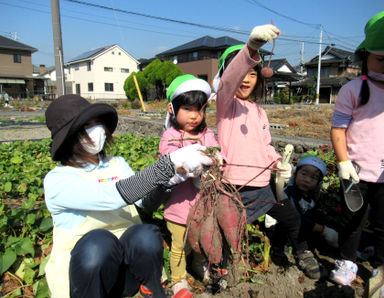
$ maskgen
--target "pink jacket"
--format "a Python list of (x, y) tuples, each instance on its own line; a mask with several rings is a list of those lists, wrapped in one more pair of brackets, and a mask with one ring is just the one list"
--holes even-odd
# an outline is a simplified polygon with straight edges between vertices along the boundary
[(246, 45), (235, 57), (223, 73), (217, 93), (217, 127), (218, 139), (222, 152), (225, 156), (228, 164), (224, 169), (224, 177), (233, 184), (263, 187), (269, 184), (270, 180), (270, 169), (261, 172), (266, 168), (274, 161), (280, 160), (281, 156), (279, 155), (271, 144), (271, 137), (269, 127), (269, 122), (265, 110), (255, 103), (247, 100), (241, 100), (235, 96), (236, 92), (249, 69), (254, 67), (260, 60), (258, 53), (253, 53), (252, 58)]
[[(188, 179), (188, 180), (180, 184), (172, 191), (171, 196), (165, 203), (164, 217), (168, 220), (177, 223), (185, 225), (188, 215), (190, 209), (199, 198), (199, 190), (193, 184), (192, 179)], [(170, 153), (180, 148), (197, 143), (206, 146), (218, 146), (218, 142), (216, 140), (213, 132), (207, 128), (203, 133), (199, 133), (197, 137), (200, 141), (196, 140), (183, 140), (184, 136), (184, 133), (179, 131), (172, 127), (163, 133), (159, 146), (160, 155)], [(174, 139), (178, 141), (169, 141)]]

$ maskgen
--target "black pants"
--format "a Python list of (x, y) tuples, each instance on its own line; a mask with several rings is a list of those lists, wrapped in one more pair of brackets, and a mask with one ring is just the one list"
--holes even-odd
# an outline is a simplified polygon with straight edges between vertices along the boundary
[[(248, 222), (253, 223), (262, 215), (266, 213), (276, 219), (280, 223), (278, 223), (288, 236), (294, 250), (295, 254), (299, 254), (305, 251), (308, 247), (305, 237), (300, 233), (301, 219), (300, 215), (292, 205), (288, 199), (278, 203), (276, 201), (275, 196), (270, 185), (263, 187), (245, 187), (240, 190), (242, 201), (246, 208)], [(277, 242), (279, 237), (272, 236), (272, 246)]]
[(165, 297), (164, 291), (161, 285), (161, 280), (163, 261), (163, 246), (162, 237), (157, 226), (146, 224), (140, 224), (134, 225), (127, 229), (119, 239), (110, 232), (102, 229), (93, 230), (84, 235), (77, 243), (71, 253), (70, 268), (70, 287), (71, 297), (109, 297), (113, 298), (120, 297), (133, 296), (138, 290), (141, 283), (153, 292), (154, 297)]
[(384, 264), (384, 183), (373, 183), (362, 181), (358, 184), (364, 199), (364, 203), (361, 209), (353, 213), (345, 206), (343, 206), (343, 227), (340, 231), (339, 238), (340, 254), (341, 258), (355, 262), (357, 256), (357, 252), (363, 228), (369, 216), (375, 235), (375, 249), (374, 262), (373, 266), (377, 267)]

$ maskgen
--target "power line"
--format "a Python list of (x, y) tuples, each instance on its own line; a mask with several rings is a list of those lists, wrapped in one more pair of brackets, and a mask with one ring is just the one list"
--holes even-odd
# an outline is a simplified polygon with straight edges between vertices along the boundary
[(216, 30), (221, 31), (234, 33), (238, 34), (249, 35), (249, 32), (247, 31), (240, 30), (236, 30), (229, 28), (220, 27), (216, 26), (206, 25), (190, 22), (173, 19), (157, 16), (141, 13), (122, 9), (114, 8), (102, 5), (95, 4), (87, 2), (76, 0), (66, 0), (66, 1), (80, 4), (109, 10), (116, 11), (126, 14), (130, 14), (148, 18), (154, 19), (181, 24), (195, 26), (203, 28)]
[(283, 14), (268, 7), (255, 0), (248, 0), (248, 2), (250, 2), (253, 4), (255, 4), (273, 13), (282, 17), (298, 23), (312, 27), (319, 28), (320, 28), (321, 24), (316, 24), (304, 22), (289, 16)]

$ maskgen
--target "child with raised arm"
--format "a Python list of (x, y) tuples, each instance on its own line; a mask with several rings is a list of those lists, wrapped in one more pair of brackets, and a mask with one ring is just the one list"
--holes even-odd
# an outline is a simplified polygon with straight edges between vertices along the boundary
[[(207, 146), (219, 146), (213, 132), (207, 127), (205, 119), (205, 112), (208, 99), (211, 93), (211, 87), (206, 81), (197, 78), (192, 75), (187, 74), (175, 78), (167, 90), (168, 108), (166, 123), (166, 129), (160, 141), (159, 150), (162, 155), (172, 152), (180, 148), (196, 144)], [(186, 280), (186, 255), (189, 250), (184, 248), (184, 238), (186, 230), (186, 222), (190, 208), (195, 204), (199, 197), (199, 178), (195, 179), (190, 179), (180, 184), (172, 191), (171, 196), (165, 203), (164, 216), (167, 222), (167, 227), (171, 234), (172, 238), (170, 258), (171, 276), (172, 282), (174, 283), (173, 290), (175, 294), (184, 288), (188, 288), (188, 284)], [(203, 256), (194, 252), (194, 259), (192, 265), (193, 270), (198, 274), (201, 279), (209, 280), (208, 267)]]
[(234, 46), (227, 49), (219, 59), (219, 72), (215, 79), (214, 84), (217, 90), (217, 123), (218, 141), (228, 164), (224, 168), (224, 182), (233, 184), (239, 190), (247, 214), (248, 222), (253, 223), (262, 215), (267, 213), (285, 226), (292, 243), (299, 267), (311, 278), (316, 279), (320, 277), (319, 266), (311, 251), (309, 251), (305, 240), (300, 238), (299, 232), (300, 226), (300, 217), (291, 204), (286, 204), (284, 201), (278, 204), (270, 187), (271, 171), (277, 168), (280, 179), (288, 179), (291, 175), (291, 168), (289, 164), (284, 166), (280, 163), (281, 157), (271, 144), (271, 137), (269, 129), (269, 122), (265, 110), (258, 105), (256, 100), (261, 98), (264, 91), (263, 83), (264, 79), (261, 75), (259, 48), (267, 42), (276, 38), (280, 33), (279, 29), (272, 25), (256, 26), (251, 33), (247, 44)]
[[(340, 177), (344, 179), (351, 179), (357, 182), (364, 199), (364, 203), (360, 210), (353, 213), (343, 207), (344, 215), (347, 220), (347, 228), (340, 231), (340, 253), (341, 259), (336, 261), (335, 268), (332, 272), (331, 279), (342, 285), (349, 285), (355, 280), (357, 271), (356, 258), (361, 234), (369, 213), (371, 222), (373, 224), (376, 242), (373, 267), (377, 267), (384, 264), (384, 142), (382, 128), (384, 120), (384, 11), (379, 13), (369, 20), (365, 28), (366, 39), (357, 47), (355, 54), (362, 59), (362, 69), (361, 76), (349, 82), (340, 89), (335, 106), (332, 120), (331, 137), (332, 142), (338, 162), (338, 172)], [(359, 174), (352, 163), (358, 164), (360, 168)]]

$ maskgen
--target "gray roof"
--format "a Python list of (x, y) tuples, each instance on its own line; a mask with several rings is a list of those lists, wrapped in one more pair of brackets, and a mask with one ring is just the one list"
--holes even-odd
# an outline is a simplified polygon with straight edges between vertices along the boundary
[[(324, 60), (323, 58), (320, 63), (332, 63), (349, 62), (350, 64), (354, 64), (355, 56), (353, 52), (347, 51), (340, 49), (328, 46), (324, 49), (324, 50), (321, 55), (323, 56), (325, 55), (329, 55), (333, 56), (333, 58)], [(317, 65), (318, 61), (318, 56), (313, 57), (308, 63), (305, 63), (305, 65)]]
[(27, 45), (11, 39), (5, 37), (0, 35), (0, 48), (3, 49), (19, 50), (28, 51), (32, 53), (38, 51), (37, 49)]
[(90, 50), (79, 55), (74, 58), (73, 58), (66, 62), (67, 63), (72, 63), (77, 61), (86, 60), (90, 59), (98, 54), (111, 47), (113, 46), (105, 46), (107, 47), (102, 47), (95, 49)]
[(229, 46), (240, 44), (244, 44), (244, 42), (227, 36), (220, 37), (218, 38), (214, 38), (210, 36), (205, 36), (179, 46), (168, 50), (158, 54), (157, 56), (166, 55), (176, 54), (181, 52), (190, 51), (197, 49), (206, 48), (212, 48), (217, 49), (226, 48)]

